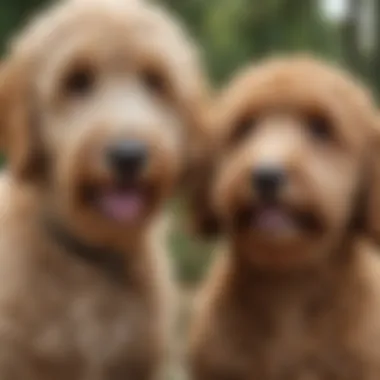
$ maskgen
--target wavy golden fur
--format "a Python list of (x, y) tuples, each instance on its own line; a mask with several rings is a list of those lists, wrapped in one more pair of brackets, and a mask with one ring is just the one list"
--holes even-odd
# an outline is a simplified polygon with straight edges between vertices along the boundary
[(192, 380), (244, 379), (286, 380), (326, 379), (342, 380), (372, 380), (380, 378), (380, 287), (379, 228), (380, 132), (375, 107), (368, 92), (354, 79), (342, 70), (310, 57), (303, 56), (273, 59), (244, 70), (221, 95), (215, 107), (211, 133), (215, 149), (203, 166), (211, 172), (203, 175), (211, 180), (199, 187), (193, 205), (201, 198), (203, 205), (193, 209), (194, 219), (199, 231), (219, 233), (225, 242), (200, 295), (200, 302), (192, 323), (189, 355)]
[[(164, 202), (172, 195), (191, 165), (198, 139), (202, 137), (204, 109), (207, 104), (208, 91), (196, 48), (176, 21), (159, 7), (140, 1), (110, 0), (70, 0), (60, 2), (37, 15), (12, 43), (1, 67), (0, 108), (0, 141), (9, 162), (0, 182), (0, 280), (0, 379), (49, 380), (153, 379), (159, 373), (167, 352), (172, 293), (162, 223)], [(136, 139), (146, 148), (148, 159), (138, 182), (129, 197), (129, 221), (104, 199), (110, 196), (117, 205), (130, 189), (119, 188), (105, 153), (112, 144)], [(121, 282), (106, 275), (122, 273)], [(103, 270), (106, 263), (112, 271)]]

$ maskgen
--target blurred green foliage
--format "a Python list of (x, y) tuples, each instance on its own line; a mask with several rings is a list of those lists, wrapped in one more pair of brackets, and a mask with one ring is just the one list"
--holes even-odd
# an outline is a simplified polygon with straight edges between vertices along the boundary
[(178, 281), (185, 285), (191, 285), (197, 283), (204, 275), (212, 258), (214, 245), (213, 242), (206, 243), (202, 241), (194, 236), (189, 236), (186, 226), (187, 223), (185, 210), (186, 208), (184, 199), (178, 199), (172, 203), (171, 209), (174, 219), (174, 224), (169, 237), (169, 242), (171, 249), (171, 255), (175, 266), (177, 278)]
[(211, 75), (219, 84), (229, 77), (232, 72), (246, 63), (274, 53), (293, 51), (313, 51), (334, 59), (341, 59), (340, 36), (337, 25), (329, 21), (322, 14), (319, 2), (315, 0), (207, 0), (190, 0), (186, 1), (170, 0), (161, 0), (178, 15), (192, 32), (195, 38), (201, 42), (206, 60), (209, 65)]
[[(156, 0), (164, 5), (180, 18), (194, 37), (203, 51), (210, 75), (217, 86), (224, 84), (237, 69), (251, 62), (272, 54), (281, 52), (310, 51), (346, 65), (364, 78), (377, 93), (380, 86), (380, 45), (377, 37), (372, 50), (364, 54), (358, 38), (362, 9), (371, 2), (374, 6), (373, 11), (376, 20), (380, 20), (380, 0), (346, 0), (349, 17), (340, 21), (327, 17), (321, 7), (321, 1), (315, 0)], [(188, 238), (179, 222), (170, 237), (173, 255), (180, 279), (187, 283), (196, 282), (203, 274), (211, 257), (211, 246)], [(47, 1), (44, 0), (1, 0), (0, 11), (0, 46), (3, 50), (10, 37), (25, 21), (33, 13)], [(183, 219), (183, 205), (179, 202), (175, 202), (173, 208), (176, 216), (179, 220)], [(380, 37), (380, 26), (376, 22), (374, 35)]]

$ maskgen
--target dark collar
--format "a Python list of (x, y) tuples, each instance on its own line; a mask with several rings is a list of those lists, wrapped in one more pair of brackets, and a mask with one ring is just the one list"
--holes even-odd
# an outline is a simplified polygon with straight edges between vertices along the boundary
[(98, 270), (104, 272), (110, 279), (119, 283), (124, 283), (126, 278), (125, 274), (125, 254), (105, 247), (100, 247), (89, 245), (57, 222), (50, 219), (45, 222), (48, 233), (55, 242), (62, 247), (64, 252), (73, 257), (87, 264), (92, 266)]

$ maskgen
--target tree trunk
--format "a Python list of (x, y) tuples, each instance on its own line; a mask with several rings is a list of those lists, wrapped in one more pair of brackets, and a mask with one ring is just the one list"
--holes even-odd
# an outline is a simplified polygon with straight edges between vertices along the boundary
[(370, 78), (371, 84), (375, 91), (378, 97), (380, 94), (380, 1), (376, 0), (373, 3), (374, 8), (375, 22), (375, 28), (374, 32), (375, 38), (375, 44), (373, 51), (372, 56), (369, 63), (370, 67)]
[(364, 66), (359, 45), (359, 38), (360, 16), (362, 4), (362, 0), (347, 0), (347, 15), (342, 25), (342, 34), (343, 52), (345, 60), (349, 67), (355, 72), (359, 75), (364, 75)]

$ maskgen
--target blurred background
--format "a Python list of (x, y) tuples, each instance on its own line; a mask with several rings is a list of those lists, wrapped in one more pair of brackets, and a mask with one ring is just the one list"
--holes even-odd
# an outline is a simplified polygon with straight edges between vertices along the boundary
[[(380, 95), (380, 0), (151, 0), (162, 3), (182, 20), (202, 48), (209, 72), (216, 86), (220, 86), (227, 82), (235, 70), (249, 62), (271, 54), (280, 52), (311, 51), (330, 60), (338, 62), (354, 72), (374, 90), (375, 94)], [(170, 239), (174, 261), (176, 265), (178, 278), (186, 289), (197, 283), (206, 269), (211, 258), (212, 246), (197, 242), (187, 236), (181, 223), (176, 223)], [(33, 13), (45, 4), (47, 0), (0, 0), (0, 47), (3, 51), (10, 37)], [(183, 204), (179, 201), (172, 206), (175, 217), (183, 221)]]

